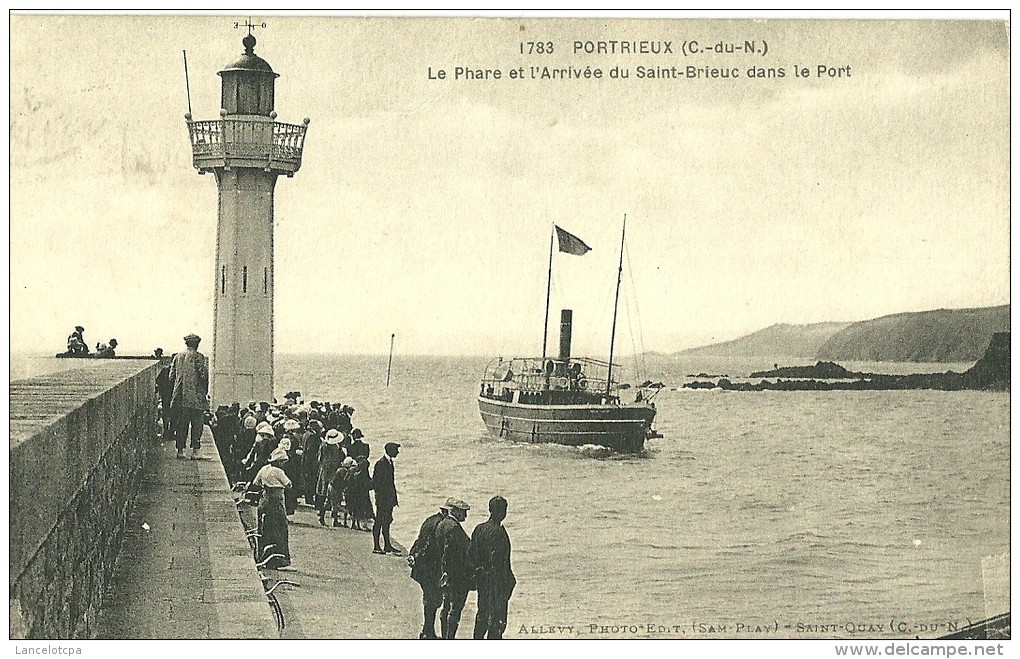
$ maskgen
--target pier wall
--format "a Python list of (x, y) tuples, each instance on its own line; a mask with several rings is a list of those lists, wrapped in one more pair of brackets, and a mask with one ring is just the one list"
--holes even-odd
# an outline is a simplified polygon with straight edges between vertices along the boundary
[(10, 584), (10, 638), (77, 639), (93, 637), (96, 618), (125, 533), (125, 526), (145, 459), (156, 442), (155, 363), (147, 360), (90, 361), (76, 369), (10, 383)]

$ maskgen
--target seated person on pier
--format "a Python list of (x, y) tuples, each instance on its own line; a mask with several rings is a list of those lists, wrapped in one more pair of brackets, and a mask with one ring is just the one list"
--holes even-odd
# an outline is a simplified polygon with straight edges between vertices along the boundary
[(89, 354), (89, 349), (83, 338), (84, 327), (80, 326), (76, 326), (73, 332), (68, 336), (67, 343), (67, 354)]
[(113, 338), (109, 340), (109, 344), (100, 344), (97, 348), (97, 356), (102, 357), (115, 357), (115, 350), (118, 344), (117, 339)]

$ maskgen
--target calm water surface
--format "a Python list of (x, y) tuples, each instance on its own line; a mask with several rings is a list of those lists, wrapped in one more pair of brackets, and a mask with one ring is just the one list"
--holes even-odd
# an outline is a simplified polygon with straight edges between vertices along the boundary
[[(344, 400), (357, 408), (355, 419), (372, 442), (374, 455), (391, 439), (403, 444), (397, 472), (401, 501), (394, 525), (395, 536), (409, 544), (421, 522), (447, 495), (462, 497), (474, 506), (465, 528), (484, 520), (487, 499), (498, 492), (511, 502), (507, 527), (514, 542), (514, 566), (520, 585), (512, 601), (511, 636), (523, 636), (521, 625), (573, 625), (575, 635), (589, 636), (592, 623), (600, 626), (597, 636), (634, 636), (630, 630), (602, 633), (602, 626), (655, 626), (654, 636), (851, 638), (937, 636), (918, 626), (984, 618), (982, 559), (1009, 549), (1009, 395), (1004, 393), (912, 391), (890, 392), (661, 392), (656, 426), (666, 437), (649, 442), (644, 456), (597, 460), (566, 446), (509, 444), (486, 435), (474, 397), (485, 358), (396, 358), (391, 386), (385, 389), (385, 357), (281, 356), (276, 380), (312, 399)], [(736, 375), (772, 365), (742, 361), (689, 363), (660, 359), (646, 376), (676, 387), (688, 373), (710, 372)], [(965, 369), (964, 365), (847, 364), (851, 369), (884, 372)]]
[[(387, 440), (403, 444), (396, 471), (401, 504), (395, 513), (394, 536), (408, 546), (421, 522), (448, 496), (460, 496), (474, 506), (464, 528), (485, 520), (487, 499), (498, 493), (510, 500), (509, 530), (519, 586), (511, 602), (510, 637), (522, 637), (532, 625), (573, 627), (554, 636), (732, 638), (930, 638), (947, 632), (947, 622), (962, 625), (986, 616), (981, 559), (1009, 550), (1009, 395), (1004, 393), (915, 391), (865, 392), (705, 392), (664, 390), (657, 398), (657, 429), (664, 434), (640, 456), (593, 460), (566, 446), (509, 444), (486, 435), (473, 398), (486, 358), (395, 357), (391, 386), (385, 389), (386, 357), (281, 355), (277, 363), (278, 390), (302, 390), (305, 399), (342, 401), (356, 407), (355, 421), (365, 432), (376, 458)], [(651, 358), (644, 376), (676, 387), (692, 372), (738, 375), (773, 366), (760, 361)], [(845, 364), (849, 369), (882, 372), (963, 370), (970, 365)], [(12, 378), (29, 375), (43, 367), (12, 362)]]

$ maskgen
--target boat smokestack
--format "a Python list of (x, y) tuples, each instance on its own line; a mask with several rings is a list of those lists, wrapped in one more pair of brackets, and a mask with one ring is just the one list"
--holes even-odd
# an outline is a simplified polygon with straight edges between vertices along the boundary
[(565, 361), (570, 360), (572, 321), (572, 310), (566, 309), (561, 310), (560, 335), (559, 360)]

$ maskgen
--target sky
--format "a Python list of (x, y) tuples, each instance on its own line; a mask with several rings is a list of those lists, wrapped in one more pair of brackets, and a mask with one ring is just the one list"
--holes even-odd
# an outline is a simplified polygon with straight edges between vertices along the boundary
[[(275, 335), (277, 352), (387, 353), (391, 333), (404, 354), (540, 354), (551, 230), (558, 224), (594, 248), (586, 256), (554, 255), (549, 343), (556, 346), (558, 309), (574, 309), (574, 353), (604, 356), (608, 351), (622, 224), (627, 219), (617, 350), (669, 352), (730, 339), (775, 323), (855, 321), (906, 311), (1009, 303), (1009, 42), (1006, 24), (998, 21), (852, 21), (282, 17), (255, 15), (256, 52), (275, 68), (278, 121), (311, 119), (301, 171), (277, 182), (275, 197)], [(194, 119), (218, 118), (220, 69), (242, 53), (240, 16), (14, 16), (10, 32), (10, 337), (12, 351), (60, 351), (74, 325), (83, 324), (90, 343), (117, 337), (122, 355), (180, 349), (184, 333), (212, 336), (217, 193), (215, 179), (193, 170), (184, 115), (188, 110), (182, 52), (186, 49)], [(638, 67), (737, 69), (739, 78), (637, 78)], [(585, 53), (585, 42), (670, 42), (672, 54)], [(531, 79), (531, 68), (600, 69), (603, 78)], [(701, 48), (752, 41), (767, 53), (680, 52), (693, 39)], [(457, 67), (501, 70), (500, 80), (453, 79)], [(783, 78), (748, 78), (748, 67), (783, 69)], [(520, 53), (530, 41), (554, 44), (553, 53)], [(817, 66), (849, 67), (849, 76), (817, 76)], [(628, 79), (608, 77), (614, 66), (628, 70)], [(429, 69), (447, 71), (448, 79), (429, 79)], [(519, 66), (528, 76), (508, 78)]]

